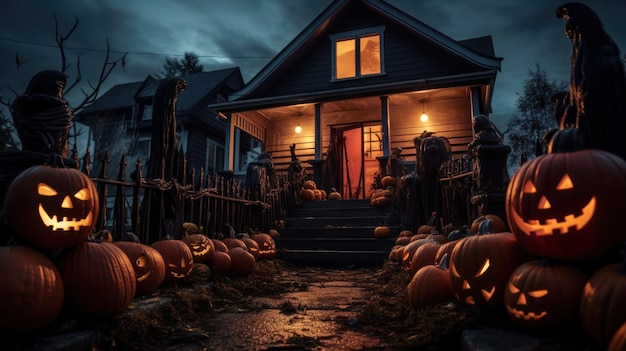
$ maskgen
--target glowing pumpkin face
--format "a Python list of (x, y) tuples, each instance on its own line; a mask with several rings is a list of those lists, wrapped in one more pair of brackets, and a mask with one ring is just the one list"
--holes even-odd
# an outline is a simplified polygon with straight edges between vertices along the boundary
[(521, 265), (510, 275), (504, 294), (504, 299), (507, 311), (512, 322), (524, 328), (538, 330), (556, 330), (571, 326), (572, 322), (578, 320), (578, 308), (580, 300), (587, 278), (585, 273), (564, 264), (551, 264), (546, 260), (534, 260)]
[(162, 284), (165, 276), (165, 264), (162, 256), (157, 250), (150, 246), (141, 243), (126, 241), (116, 241), (112, 243), (120, 248), (127, 255), (133, 266), (137, 282), (136, 295), (143, 295), (151, 293)]
[(188, 234), (182, 238), (182, 241), (187, 244), (191, 251), (193, 256), (193, 261), (197, 263), (206, 263), (210, 261), (213, 257), (215, 250), (213, 243), (208, 237), (202, 234)]
[(470, 236), (458, 240), (451, 252), (450, 267), (450, 277), (455, 298), (468, 305), (499, 305), (503, 303), (504, 288), (512, 271), (527, 259), (526, 254), (518, 244), (512, 233), (496, 233)]
[(269, 234), (263, 233), (252, 234), (251, 239), (257, 242), (258, 246), (258, 259), (263, 259), (274, 258), (277, 252), (276, 248), (276, 244), (273, 238)]
[(41, 248), (52, 250), (67, 248), (83, 242), (93, 231), (99, 210), (98, 196), (96, 188), (90, 178), (75, 168), (60, 168), (43, 165), (31, 167), (18, 175), (12, 182), (7, 190), (5, 201), (7, 216), (11, 226), (18, 235)]
[(172, 282), (184, 279), (191, 273), (193, 266), (193, 255), (187, 244), (180, 240), (168, 239), (157, 241), (150, 245), (160, 253), (164, 260), (166, 273), (165, 272), (164, 282)]
[(615, 219), (623, 215), (623, 210), (615, 204), (615, 199), (620, 199), (626, 196), (626, 161), (608, 152), (597, 150), (586, 150), (568, 153), (559, 153), (543, 155), (525, 163), (513, 176), (508, 186), (506, 198), (506, 210), (509, 226), (522, 246), (534, 255), (567, 261), (581, 261), (599, 257), (605, 254), (615, 245), (626, 239), (626, 232), (614, 230), (613, 225)]

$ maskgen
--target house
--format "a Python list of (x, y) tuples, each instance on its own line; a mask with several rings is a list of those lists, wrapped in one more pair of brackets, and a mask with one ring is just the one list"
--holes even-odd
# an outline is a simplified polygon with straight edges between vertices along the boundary
[[(228, 120), (226, 167), (237, 175), (245, 174), (246, 162), (262, 151), (270, 154), (277, 170), (286, 170), (291, 161), (290, 146), (295, 145), (295, 153), (314, 180), (326, 190), (333, 187), (343, 192), (344, 198), (366, 198), (374, 176), (394, 150), (402, 150), (401, 155), (408, 165), (415, 160), (416, 150), (413, 139), (426, 130), (450, 140), (453, 156), (467, 155), (469, 142), (473, 142), (472, 117), (479, 114), (489, 116), (495, 80), (502, 59), (495, 56), (491, 36), (456, 41), (382, 0), (335, 0), (242, 88), (230, 95), (228, 101), (209, 106)], [(322, 169), (331, 169), (335, 177), (322, 176)]]
[[(150, 76), (143, 81), (116, 85), (76, 115), (76, 121), (89, 127), (90, 139), (94, 143), (92, 150), (96, 151), (94, 158), (93, 174), (97, 176), (99, 172), (99, 163), (108, 151), (112, 156), (126, 154), (129, 162), (135, 162), (138, 158), (145, 164), (148, 160), (150, 146), (153, 97), (160, 80)], [(207, 172), (215, 173), (224, 170), (225, 135), (228, 127), (228, 123), (207, 106), (211, 104), (226, 101), (227, 96), (244, 86), (240, 69), (237, 67), (207, 72), (198, 73), (179, 77), (187, 83), (187, 87), (179, 95), (176, 106), (176, 113), (178, 141), (187, 157), (188, 166), (197, 170), (203, 169)], [(155, 178), (160, 175), (144, 175)], [(110, 171), (109, 176), (118, 174)]]
[[(93, 156), (92, 176), (100, 177), (102, 169), (102, 162), (106, 154), (110, 154), (110, 163), (107, 170), (108, 178), (118, 178), (121, 155), (126, 155), (126, 161), (130, 164), (124, 175), (127, 180), (131, 180), (131, 174), (135, 169), (134, 162), (141, 161), (143, 165), (143, 176), (149, 178), (160, 178), (161, 174), (147, 174), (150, 153), (153, 99), (160, 81), (150, 76), (143, 81), (116, 85), (76, 115), (76, 121), (89, 127), (89, 140), (94, 141), (91, 148)], [(176, 105), (177, 136), (178, 144), (186, 156), (188, 169), (193, 169), (199, 173), (202, 169), (207, 175), (214, 175), (224, 169), (225, 139), (228, 128), (227, 122), (207, 106), (225, 100), (229, 95), (243, 87), (243, 80), (239, 67), (231, 68), (183, 76), (179, 77), (187, 83), (186, 89), (179, 93)], [(110, 224), (113, 219), (115, 200), (115, 192), (110, 192), (107, 201), (105, 216)], [(128, 200), (132, 196), (127, 194)]]

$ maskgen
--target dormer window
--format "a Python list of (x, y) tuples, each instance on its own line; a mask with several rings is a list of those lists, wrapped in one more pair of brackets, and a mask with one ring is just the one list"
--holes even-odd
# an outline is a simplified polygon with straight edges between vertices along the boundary
[(331, 36), (333, 60), (333, 71), (332, 80), (339, 80), (363, 77), (375, 75), (379, 75), (384, 73), (383, 58), (383, 39), (384, 27), (378, 27), (336, 34)]

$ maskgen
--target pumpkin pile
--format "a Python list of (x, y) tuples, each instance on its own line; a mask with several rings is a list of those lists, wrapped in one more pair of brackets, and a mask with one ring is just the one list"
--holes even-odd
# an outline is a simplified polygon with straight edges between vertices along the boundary
[[(395, 194), (396, 184), (396, 179), (391, 176), (384, 176), (380, 181), (380, 186), (376, 187), (373, 189), (370, 195), (370, 206), (375, 207), (386, 207), (392, 205)], [(372, 185), (377, 186), (377, 182)]]
[[(463, 227), (449, 231), (445, 240), (432, 240), (438, 233), (433, 226), (422, 225), (416, 233), (402, 230), (388, 259), (404, 268), (412, 278), (407, 287), (408, 300), (413, 310), (452, 300), (462, 305), (501, 310), (513, 325), (532, 332), (562, 332), (578, 326), (601, 345), (623, 345), (626, 338), (626, 303), (623, 298), (626, 293), (626, 233), (617, 227), (616, 220), (625, 211), (614, 201), (626, 195), (626, 162), (615, 155), (602, 150), (582, 150), (542, 155), (523, 164), (510, 180), (506, 194), (506, 222), (492, 214), (481, 216)], [(624, 245), (621, 258), (618, 250)]]
[(322, 189), (318, 189), (315, 181), (311, 180), (306, 180), (304, 183), (300, 193), (300, 196), (303, 201), (315, 201), (326, 200), (327, 196), (326, 191)]
[(0, 246), (0, 262), (4, 267), (0, 282), (0, 330), (15, 331), (29, 331), (42, 329), (57, 321), (63, 310), (72, 315), (97, 317), (116, 316), (126, 311), (135, 297), (150, 294), (164, 284), (171, 284), (209, 281), (213, 274), (247, 276), (254, 271), (257, 260), (276, 257), (276, 247), (273, 236), (263, 233), (254, 233), (241, 238), (212, 239), (203, 234), (201, 228), (192, 223), (183, 223), (178, 239), (167, 237), (149, 245), (141, 243), (135, 235), (127, 234), (124, 241), (113, 241), (113, 235), (106, 229), (93, 233), (99, 213), (98, 191), (90, 178), (78, 169), (38, 165), (25, 170), (14, 179), (6, 191), (3, 213), (14, 240), (5, 246)]

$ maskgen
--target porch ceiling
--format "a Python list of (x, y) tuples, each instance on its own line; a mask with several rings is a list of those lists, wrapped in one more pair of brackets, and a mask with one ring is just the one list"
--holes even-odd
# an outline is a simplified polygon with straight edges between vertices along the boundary
[[(426, 90), (388, 95), (390, 106), (407, 105), (414, 105), (419, 106), (425, 103), (465, 98), (469, 98), (469, 91), (468, 87), (455, 87), (453, 88)], [(365, 97), (323, 102), (323, 106), (322, 113), (329, 113), (343, 111), (354, 111), (376, 109), (380, 109), (380, 96)], [(306, 104), (297, 104), (257, 110), (268, 119), (281, 117), (314, 115), (315, 111), (315, 103), (308, 103)]]

